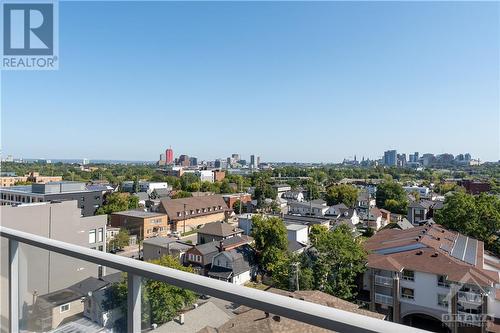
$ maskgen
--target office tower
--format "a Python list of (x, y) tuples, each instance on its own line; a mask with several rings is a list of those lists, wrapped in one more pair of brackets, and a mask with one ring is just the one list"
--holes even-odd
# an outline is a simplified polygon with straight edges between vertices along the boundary
[(395, 150), (389, 150), (385, 152), (384, 153), (384, 165), (389, 166), (396, 166), (397, 164), (397, 151)]
[(166, 164), (173, 164), (174, 160), (174, 154), (172, 149), (171, 148), (167, 148), (169, 149), (166, 149)]

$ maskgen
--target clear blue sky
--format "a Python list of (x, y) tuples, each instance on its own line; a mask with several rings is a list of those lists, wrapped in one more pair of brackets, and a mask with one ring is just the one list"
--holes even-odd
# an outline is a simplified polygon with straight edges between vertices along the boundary
[(500, 42), (499, 3), (410, 3), (394, 2), (372, 3), (234, 2), (200, 3), (60, 2), (60, 70), (52, 72), (2, 72), (2, 153), (26, 157), (154, 160), (171, 144), (176, 155), (183, 152), (207, 160), (239, 152), (246, 159), (253, 152), (266, 161), (338, 161), (355, 154), (375, 158), (391, 147), (403, 152), (467, 152), (484, 160), (499, 160), (499, 46)]

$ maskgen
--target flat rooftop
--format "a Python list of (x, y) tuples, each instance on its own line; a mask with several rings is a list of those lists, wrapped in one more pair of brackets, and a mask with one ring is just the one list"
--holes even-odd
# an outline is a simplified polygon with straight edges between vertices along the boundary
[(155, 212), (151, 212), (140, 210), (129, 210), (127, 211), (117, 212), (110, 214), (113, 215), (119, 215), (126, 216), (143, 218), (147, 218), (161, 216), (166, 216), (166, 214)]

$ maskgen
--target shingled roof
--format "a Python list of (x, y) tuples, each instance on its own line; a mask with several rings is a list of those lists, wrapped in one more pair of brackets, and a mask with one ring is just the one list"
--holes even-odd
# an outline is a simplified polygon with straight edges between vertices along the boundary
[(211, 195), (207, 196), (173, 199), (162, 199), (160, 202), (159, 210), (165, 213), (169, 216), (169, 220), (174, 221), (182, 220), (185, 218), (190, 218), (220, 213), (225, 212), (229, 210), (228, 206), (220, 195)]

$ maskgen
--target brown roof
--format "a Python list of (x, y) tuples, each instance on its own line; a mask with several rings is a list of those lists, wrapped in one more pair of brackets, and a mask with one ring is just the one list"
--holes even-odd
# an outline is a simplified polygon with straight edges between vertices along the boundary
[[(478, 241), (478, 247), (476, 264), (470, 264), (451, 255), (452, 250), (459, 234), (448, 230), (438, 224), (426, 225), (405, 230), (395, 229), (382, 230), (365, 242), (365, 248), (372, 253), (368, 256), (368, 267), (398, 272), (405, 269), (447, 276), (450, 281), (461, 282), (474, 282), (484, 286), (489, 286), (500, 281), (498, 272), (491, 271), (483, 268), (483, 243)], [(392, 253), (392, 248), (399, 248)]]
[[(227, 333), (231, 332), (244, 333), (252, 333), (256, 332), (267, 333), (279, 332), (280, 333), (308, 333), (331, 332), (332, 331), (321, 328), (298, 321), (283, 317), (275, 316), (271, 314), (267, 316), (263, 311), (246, 307), (247, 306), (241, 306), (234, 311), (238, 315), (215, 330), (206, 330), (198, 332), (208, 332)], [(385, 319), (384, 315), (362, 309), (357, 305), (343, 300), (320, 291), (300, 291), (292, 292), (276, 289), (270, 289), (269, 292), (283, 295), (310, 302), (327, 306), (338, 309), (368, 316), (379, 319)]]
[(217, 236), (221, 237), (225, 237), (237, 234), (243, 232), (243, 230), (236, 227), (228, 223), (220, 222), (211, 222), (213, 223), (208, 223), (204, 224), (202, 228), (198, 229), (198, 233)]
[(176, 221), (184, 219), (184, 207), (187, 212), (185, 218), (189, 218), (219, 213), (229, 210), (228, 206), (220, 195), (211, 195), (207, 196), (172, 199), (161, 199), (159, 210), (167, 214), (172, 221)]

